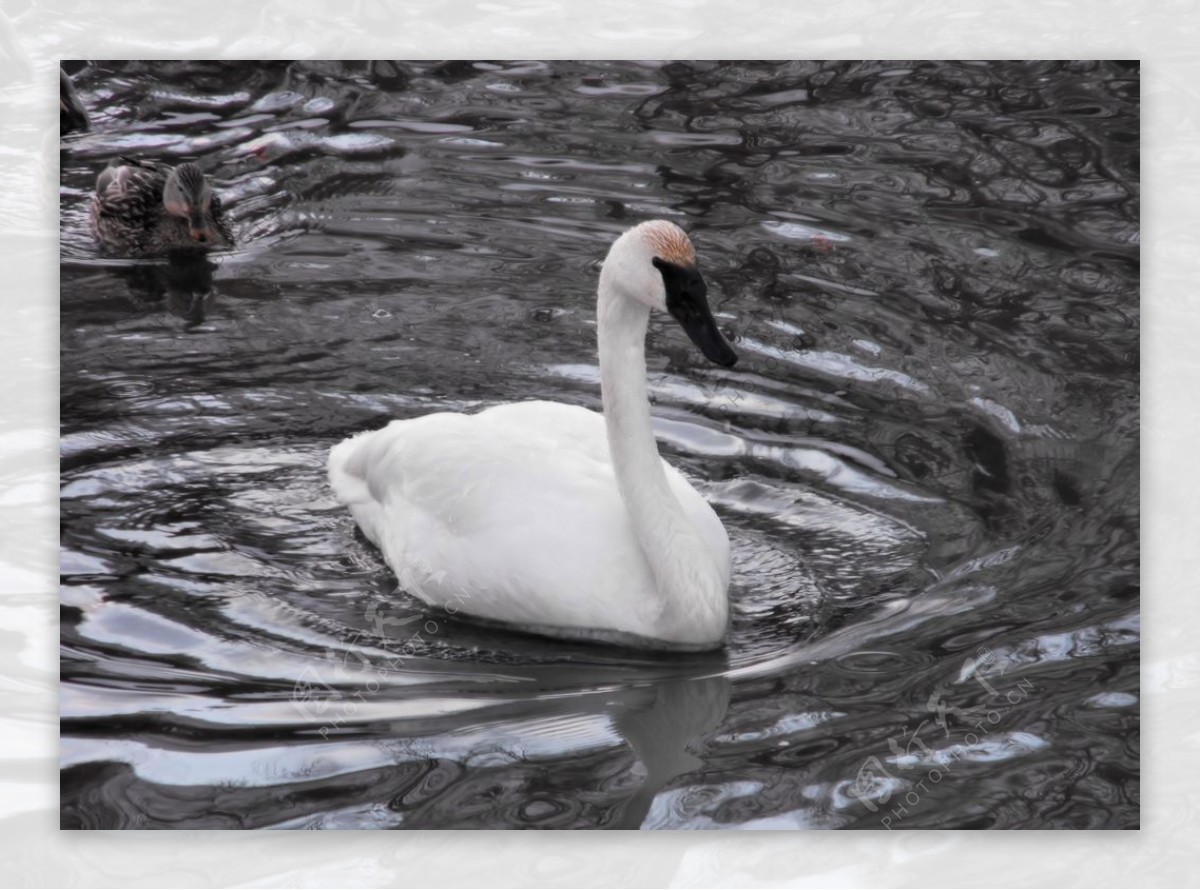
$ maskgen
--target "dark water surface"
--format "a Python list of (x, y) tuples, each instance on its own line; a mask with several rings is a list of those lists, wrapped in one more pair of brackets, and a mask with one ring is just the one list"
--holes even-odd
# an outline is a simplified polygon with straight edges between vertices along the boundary
[[(62, 826), (86, 828), (513, 827), (1129, 828), (1138, 826), (1138, 437), (1139, 71), (1114, 63), (103, 63), (75, 75), (94, 131), (65, 140), (62, 158)], [(706, 363), (669, 321), (652, 322), (648, 357), (660, 448), (713, 502), (733, 540), (735, 626), (722, 656), (664, 656), (555, 642), (482, 628), (429, 611), (406, 594), (327, 489), (323, 464), (331, 444), (391, 419), (536, 397), (599, 408), (594, 301), (598, 263), (619, 231), (654, 216), (676, 220), (692, 233), (719, 317), (742, 358), (729, 372)], [(197, 158), (230, 206), (239, 249), (189, 266), (99, 259), (86, 226), (94, 175), (116, 153), (171, 162)]]

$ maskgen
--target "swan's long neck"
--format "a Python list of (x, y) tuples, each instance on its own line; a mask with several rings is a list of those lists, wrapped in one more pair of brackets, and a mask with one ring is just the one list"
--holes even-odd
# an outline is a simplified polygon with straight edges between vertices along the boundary
[(646, 380), (645, 347), (649, 310), (644, 304), (617, 293), (610, 275), (601, 274), (598, 308), (598, 336), (602, 396), (610, 454), (621, 495), (643, 551), (653, 572), (663, 604), (663, 622), (711, 628), (719, 623), (721, 632), (727, 619), (726, 589), (714, 557), (690, 522), (669, 485), (654, 438)]

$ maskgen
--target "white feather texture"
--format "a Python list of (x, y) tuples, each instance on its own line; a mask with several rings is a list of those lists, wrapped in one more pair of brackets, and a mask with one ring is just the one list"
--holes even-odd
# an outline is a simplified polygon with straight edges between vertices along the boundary
[(628, 230), (611, 247), (599, 279), (598, 320), (603, 416), (585, 408), (543, 401), (499, 405), (474, 414), (442, 413), (393, 422), (383, 429), (354, 436), (334, 447), (328, 460), (331, 485), (369, 539), (376, 544), (406, 590), (433, 606), (554, 636), (608, 640), (664, 648), (701, 649), (721, 646), (728, 625), (729, 541), (719, 518), (699, 493), (657, 454), (647, 393), (644, 345), (649, 312), (665, 308), (664, 281), (651, 261), (669, 248), (692, 250), (686, 235), (672, 223), (653, 221)]

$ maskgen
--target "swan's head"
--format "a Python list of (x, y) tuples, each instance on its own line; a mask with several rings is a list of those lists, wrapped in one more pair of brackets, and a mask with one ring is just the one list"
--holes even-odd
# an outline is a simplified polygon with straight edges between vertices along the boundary
[(718, 328), (707, 301), (707, 287), (698, 269), (693, 245), (686, 233), (674, 223), (662, 219), (641, 223), (625, 233), (613, 244), (601, 275), (624, 297), (638, 301), (654, 311), (666, 312), (679, 323), (689, 337), (708, 359), (721, 366), (730, 367), (736, 363), (737, 355)]
[(168, 176), (163, 188), (163, 204), (168, 213), (187, 221), (191, 238), (199, 245), (216, 245), (223, 240), (214, 222), (212, 210), (212, 192), (207, 179), (199, 167), (192, 163), (184, 163), (172, 170)]

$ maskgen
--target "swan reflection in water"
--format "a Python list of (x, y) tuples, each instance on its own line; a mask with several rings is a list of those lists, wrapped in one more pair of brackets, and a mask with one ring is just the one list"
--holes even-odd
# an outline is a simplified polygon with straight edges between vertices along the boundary
[[(467, 736), (477, 740), (472, 750), (457, 745), (463, 731), (460, 720), (435, 737), (423, 737), (420, 727), (396, 726), (397, 735), (407, 736), (393, 774), (400, 782), (389, 804), (403, 825), (427, 828), (490, 828), (503, 824), (542, 828), (574, 828), (586, 823), (599, 828), (637, 830), (647, 823), (672, 823), (672, 813), (659, 811), (678, 797), (661, 792), (706, 781), (689, 782), (689, 775), (703, 769), (706, 744), (723, 723), (730, 701), (731, 682), (718, 672), (723, 658), (713, 655), (712, 673), (668, 674), (585, 693), (575, 690), (541, 694), (530, 699), (487, 709), (473, 719)], [(420, 764), (421, 780), (403, 779)], [(525, 726), (527, 732), (511, 736), (505, 728)], [(349, 795), (342, 805), (364, 802)], [(556, 671), (543, 667), (541, 671), (546, 678)], [(542, 752), (547, 746), (555, 751), (548, 757)]]

